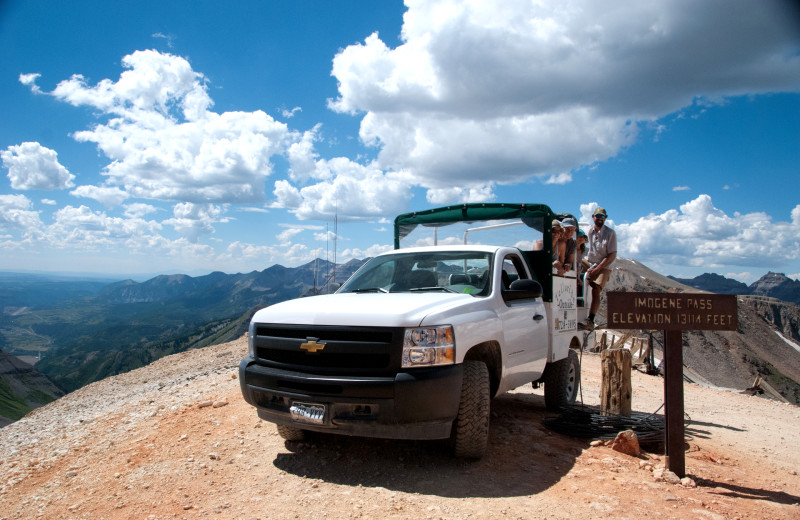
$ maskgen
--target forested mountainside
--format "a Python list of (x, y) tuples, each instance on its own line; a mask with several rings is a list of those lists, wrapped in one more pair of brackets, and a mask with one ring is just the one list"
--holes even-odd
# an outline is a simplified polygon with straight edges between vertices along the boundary
[(21, 418), (35, 408), (51, 402), (64, 394), (52, 381), (33, 367), (14, 356), (0, 350), (0, 427), (4, 426)]

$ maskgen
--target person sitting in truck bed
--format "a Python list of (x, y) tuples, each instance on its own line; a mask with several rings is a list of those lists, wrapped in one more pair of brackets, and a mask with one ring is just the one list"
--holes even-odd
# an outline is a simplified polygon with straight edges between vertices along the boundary
[[(563, 267), (563, 258), (566, 246), (566, 242), (562, 240), (563, 227), (561, 221), (554, 219), (551, 224), (552, 246), (551, 245), (552, 257), (551, 259), (553, 268), (553, 273), (562, 276), (564, 272)], [(538, 239), (533, 243), (532, 248), (533, 251), (540, 251), (544, 249), (543, 239)]]
[[(578, 230), (576, 240), (577, 245), (575, 254), (576, 258), (576, 265), (578, 292), (579, 295), (583, 295), (583, 278), (589, 266), (589, 262), (585, 259), (586, 253), (586, 244), (588, 240), (586, 233), (582, 230)], [(579, 296), (579, 300), (583, 299)]]
[(551, 226), (552, 238), (552, 256), (553, 268), (557, 275), (563, 275), (563, 267), (562, 263), (563, 255), (563, 250), (565, 244), (562, 240), (563, 229), (562, 224), (560, 221), (554, 219)]
[(562, 275), (566, 272), (575, 270), (575, 262), (576, 258), (577, 242), (574, 234), (577, 229), (577, 223), (574, 218), (568, 217), (561, 221), (563, 232), (562, 230), (560, 241), (564, 245), (559, 247), (559, 255), (564, 254), (560, 258), (562, 269), (558, 274)]
[(586, 245), (588, 241), (588, 238), (586, 234), (583, 230), (578, 230), (576, 238), (577, 246), (576, 252), (577, 268), (579, 274), (584, 273), (589, 266), (588, 262), (585, 258), (587, 249)]

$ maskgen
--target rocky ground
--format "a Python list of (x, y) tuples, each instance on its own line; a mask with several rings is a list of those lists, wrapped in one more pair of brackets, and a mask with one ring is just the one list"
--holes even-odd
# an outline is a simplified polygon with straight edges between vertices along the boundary
[[(241, 400), (236, 366), (246, 351), (245, 338), (234, 342), (166, 357), (147, 367), (89, 385), (0, 430), (0, 519), (62, 518), (116, 519), (217, 518), (269, 519), (320, 518), (469, 519), (494, 518), (602, 519), (607, 518), (800, 519), (800, 408), (763, 399), (685, 384), (688, 445), (685, 468), (689, 479), (676, 484), (659, 479), (664, 458), (650, 452), (634, 458), (600, 444), (551, 432), (541, 422), (548, 417), (541, 392), (526, 386), (493, 401), (490, 445), (486, 458), (473, 463), (450, 458), (445, 443), (378, 440), (318, 435), (303, 443), (282, 441), (273, 425), (259, 421), (253, 409)], [(639, 412), (655, 412), (663, 399), (663, 379), (633, 371), (633, 409)], [(591, 406), (599, 403), (600, 355), (583, 353), (583, 401)]]

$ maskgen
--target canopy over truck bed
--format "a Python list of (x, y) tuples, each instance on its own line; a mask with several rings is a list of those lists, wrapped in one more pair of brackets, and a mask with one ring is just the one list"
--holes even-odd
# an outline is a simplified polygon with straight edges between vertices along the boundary
[(467, 203), (402, 214), (396, 217), (394, 224), (394, 248), (427, 245), (462, 244), (490, 244), (516, 247), (522, 252), (531, 271), (543, 287), (543, 300), (549, 302), (553, 299), (552, 244), (551, 222), (554, 218), (572, 216), (566, 213), (555, 214), (547, 205), (523, 203)]

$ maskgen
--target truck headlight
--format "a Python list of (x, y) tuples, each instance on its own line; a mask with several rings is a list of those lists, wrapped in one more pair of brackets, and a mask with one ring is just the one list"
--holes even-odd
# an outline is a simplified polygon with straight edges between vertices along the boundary
[(249, 326), (248, 335), (248, 353), (251, 358), (255, 358), (255, 340), (256, 330), (255, 323), (251, 322)]
[(455, 360), (455, 346), (453, 330), (451, 326), (436, 326), (405, 329), (402, 360), (402, 368), (453, 364)]

